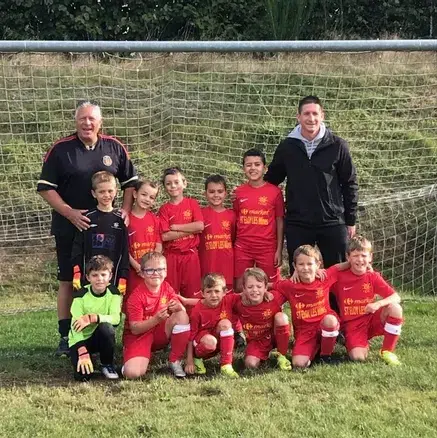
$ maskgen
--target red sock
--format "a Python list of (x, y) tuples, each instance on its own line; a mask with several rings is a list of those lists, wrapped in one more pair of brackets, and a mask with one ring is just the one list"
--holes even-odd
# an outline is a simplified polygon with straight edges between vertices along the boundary
[(382, 347), (382, 351), (388, 351), (392, 352), (395, 348), (401, 332), (402, 322), (403, 324), (403, 319), (390, 316), (388, 316), (385, 322), (384, 329), (384, 337)]
[(172, 332), (170, 342), (171, 348), (169, 356), (169, 362), (181, 361), (185, 354), (190, 335), (190, 327), (187, 323), (187, 325), (175, 325)]
[(338, 334), (338, 327), (334, 327), (336, 328), (322, 328), (321, 348), (320, 353), (321, 356), (330, 356), (333, 352)]
[(228, 330), (222, 331), (220, 333), (220, 362), (222, 366), (228, 364), (232, 364), (233, 357), (234, 341), (234, 332), (232, 328)]
[(275, 329), (275, 333), (274, 333), (278, 352), (282, 354), (282, 355), (286, 355), (288, 349), (290, 334), (290, 327), (287, 323), (287, 325), (277, 326)]
[(206, 345), (201, 342), (195, 346), (195, 356), (199, 358), (203, 358), (209, 356), (213, 353), (214, 353), (215, 349), (208, 348)]

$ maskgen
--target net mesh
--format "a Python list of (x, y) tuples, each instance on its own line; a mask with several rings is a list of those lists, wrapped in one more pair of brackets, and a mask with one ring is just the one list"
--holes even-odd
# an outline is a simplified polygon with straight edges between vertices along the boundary
[(264, 149), (269, 162), (278, 143), (294, 125), (298, 100), (305, 95), (316, 94), (325, 102), (327, 124), (336, 134), (348, 140), (358, 170), (360, 189), (359, 230), (375, 242), (375, 266), (399, 288), (415, 293), (436, 294), (437, 154), (437, 99), (437, 55), (433, 53), (382, 53), (240, 54), (162, 54), (122, 57), (104, 54), (99, 56), (68, 54), (3, 54), (0, 58), (0, 229), (1, 293), (14, 299), (3, 300), (3, 311), (54, 304), (56, 286), (54, 241), (49, 235), (50, 211), (35, 190), (45, 152), (54, 141), (74, 131), (73, 113), (77, 102), (85, 98), (97, 100), (102, 107), (105, 133), (117, 136), (126, 143), (140, 175), (157, 180), (163, 168), (177, 164), (184, 168), (189, 184), (187, 193), (203, 202), (203, 184), (205, 177), (212, 173), (225, 174), (231, 187), (242, 182), (241, 157), (245, 150), (254, 146)]

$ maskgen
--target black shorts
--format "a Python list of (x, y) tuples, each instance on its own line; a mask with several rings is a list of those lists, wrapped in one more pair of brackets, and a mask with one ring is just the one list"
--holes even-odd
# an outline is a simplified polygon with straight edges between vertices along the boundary
[(57, 279), (60, 281), (73, 281), (73, 269), (71, 259), (73, 243), (76, 229), (73, 227), (70, 229), (65, 231), (61, 234), (56, 233), (54, 237), (55, 237), (57, 260), (58, 265), (57, 272)]

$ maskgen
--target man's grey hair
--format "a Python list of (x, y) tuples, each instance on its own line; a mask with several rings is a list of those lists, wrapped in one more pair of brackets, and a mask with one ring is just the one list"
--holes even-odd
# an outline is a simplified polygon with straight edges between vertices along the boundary
[(90, 107), (95, 107), (98, 111), (100, 119), (102, 119), (102, 114), (101, 109), (97, 102), (89, 100), (82, 100), (84, 101), (80, 101), (77, 106), (75, 112), (75, 119), (77, 119), (78, 113), (80, 110), (82, 108), (92, 106)]

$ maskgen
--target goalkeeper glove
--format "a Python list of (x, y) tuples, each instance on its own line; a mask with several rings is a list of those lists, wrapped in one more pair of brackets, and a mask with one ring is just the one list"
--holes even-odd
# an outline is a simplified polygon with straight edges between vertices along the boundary
[(84, 328), (91, 324), (99, 322), (99, 318), (97, 314), (88, 314), (82, 316), (73, 322), (73, 329), (78, 332), (82, 331)]
[(75, 265), (73, 271), (73, 289), (78, 290), (81, 288), (81, 274), (80, 270), (79, 265)]
[(92, 361), (91, 360), (90, 356), (85, 346), (83, 346), (78, 349), (79, 359), (78, 357), (77, 372), (83, 374), (92, 374), (94, 370)]
[(126, 279), (124, 278), (120, 278), (118, 285), (119, 292), (123, 295), (125, 295), (126, 291)]

